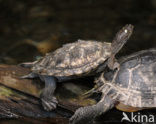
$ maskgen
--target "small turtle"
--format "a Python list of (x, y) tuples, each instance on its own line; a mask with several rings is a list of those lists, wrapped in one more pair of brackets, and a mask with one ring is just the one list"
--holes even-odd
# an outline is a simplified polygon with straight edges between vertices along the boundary
[(146, 50), (135, 53), (124, 58), (120, 60), (119, 61), (120, 66), (118, 70), (116, 71), (103, 72), (96, 82), (97, 83), (104, 84), (97, 90), (101, 92), (102, 92), (102, 99), (95, 105), (86, 107), (82, 107), (78, 109), (70, 120), (70, 123), (73, 124), (90, 123), (94, 121), (95, 117), (107, 111), (113, 107), (115, 106), (118, 109), (122, 111), (131, 112), (149, 108), (156, 107), (156, 49), (148, 49), (150, 50)]
[(131, 35), (133, 30), (133, 26), (129, 24), (122, 28), (116, 35), (112, 43), (103, 42), (91, 41), (78, 40), (77, 42), (67, 44), (53, 52), (46, 54), (46, 56), (34, 62), (30, 63), (26, 63), (20, 64), (25, 67), (30, 67), (32, 71), (33, 72), (21, 78), (31, 78), (40, 77), (41, 80), (45, 82), (45, 87), (42, 93), (41, 94), (41, 98), (42, 104), (45, 110), (49, 111), (55, 109), (58, 102), (54, 96), (54, 91), (56, 87), (56, 82), (60, 82), (71, 79), (78, 78), (84, 76), (94, 75), (100, 72), (105, 68), (107, 64), (112, 69), (113, 69), (118, 66), (117, 62), (114, 62), (114, 57), (115, 55), (122, 47), (127, 41)]

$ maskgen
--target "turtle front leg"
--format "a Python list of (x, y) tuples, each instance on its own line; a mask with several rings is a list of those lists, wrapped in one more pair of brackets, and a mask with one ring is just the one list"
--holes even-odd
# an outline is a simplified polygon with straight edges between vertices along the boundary
[(114, 101), (110, 99), (110, 98), (106, 96), (106, 97), (99, 102), (95, 105), (84, 107), (82, 107), (76, 110), (75, 114), (70, 118), (70, 124), (89, 124), (93, 123), (96, 117), (101, 115), (101, 114), (106, 112), (111, 109), (114, 105)]
[(58, 102), (55, 96), (54, 97), (54, 92), (56, 88), (56, 79), (54, 77), (48, 76), (41, 76), (40, 78), (44, 79), (45, 83), (45, 88), (43, 90), (43, 92), (42, 92), (40, 97), (42, 102), (42, 107), (43, 105), (44, 109), (48, 111), (53, 110), (55, 109), (58, 103)]

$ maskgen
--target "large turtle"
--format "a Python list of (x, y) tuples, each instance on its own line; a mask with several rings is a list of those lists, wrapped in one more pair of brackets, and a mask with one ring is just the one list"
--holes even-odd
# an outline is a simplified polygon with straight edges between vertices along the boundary
[(78, 109), (70, 120), (70, 124), (79, 124), (88, 123), (86, 124), (93, 122), (94, 118), (99, 115), (109, 110), (113, 107), (115, 106), (117, 109), (128, 112), (132, 112), (140, 110), (149, 108), (156, 107), (156, 49), (148, 49), (150, 50), (146, 50), (138, 52), (123, 58), (119, 60), (120, 68), (116, 71), (103, 72), (100, 77), (96, 80), (96, 83), (101, 84), (103, 85), (99, 87), (97, 91), (103, 92), (102, 93), (102, 97), (100, 101), (95, 105), (86, 107), (83, 107)]
[(79, 40), (76, 42), (67, 44), (53, 52), (46, 54), (46, 56), (34, 62), (30, 63), (25, 63), (21, 64), (22, 66), (27, 67), (31, 67), (32, 73), (22, 77), (23, 78), (33, 78), (38, 77), (45, 82), (45, 87), (41, 95), (41, 98), (42, 104), (45, 110), (49, 111), (56, 108), (57, 102), (57, 101), (53, 94), (56, 87), (56, 82), (61, 82), (67, 80), (84, 76), (93, 75), (100, 72), (105, 68), (107, 64), (112, 69), (113, 69), (118, 66), (117, 62), (114, 62), (114, 57), (115, 55), (122, 47), (127, 41), (131, 35), (133, 30), (133, 26), (129, 24), (122, 28), (116, 35), (112, 43), (105, 42), (89, 41)]

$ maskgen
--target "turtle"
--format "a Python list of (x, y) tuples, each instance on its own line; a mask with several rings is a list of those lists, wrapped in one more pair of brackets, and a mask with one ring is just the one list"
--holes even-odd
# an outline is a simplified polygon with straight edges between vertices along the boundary
[(114, 107), (124, 112), (134, 112), (145, 109), (152, 108), (156, 107), (156, 49), (149, 49), (147, 50), (143, 50), (124, 57), (118, 60), (120, 66), (118, 69), (114, 70), (104, 71), (98, 79), (94, 81), (100, 86), (96, 89), (97, 92), (101, 92), (102, 93), (101, 100), (95, 104), (91, 106), (81, 107), (80, 108), (76, 110), (75, 114), (70, 118), (70, 124), (82, 124), (84, 123), (89, 124), (95, 122), (96, 118), (97, 117), (102, 114), (103, 114), (108, 111)]
[(50, 111), (56, 108), (58, 102), (55, 96), (54, 97), (54, 93), (56, 86), (56, 82), (61, 82), (66, 81), (72, 79), (79, 78), (83, 76), (88, 76), (97, 74), (101, 72), (107, 66), (107, 64), (110, 69), (114, 69), (118, 67), (119, 66), (117, 61), (115, 61), (115, 56), (122, 47), (127, 41), (131, 35), (133, 30), (134, 25), (128, 24), (118, 31), (114, 39), (113, 39), (112, 43), (88, 40), (79, 40), (73, 43), (69, 43), (64, 45), (53, 52), (48, 53), (43, 57), (40, 58), (40, 59), (33, 62), (23, 63), (19, 64), (22, 66), (31, 68), (31, 73), (20, 78), (33, 78), (38, 77), (43, 81), (45, 82), (45, 87), (42, 92), (40, 96), (43, 108), (48, 111)]

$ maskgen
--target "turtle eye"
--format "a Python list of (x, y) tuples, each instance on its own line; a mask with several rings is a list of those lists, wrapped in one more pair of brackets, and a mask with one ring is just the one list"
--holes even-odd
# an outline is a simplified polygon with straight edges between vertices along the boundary
[(126, 33), (129, 31), (126, 29), (123, 31)]
[(128, 24), (125, 26), (117, 33), (116, 38), (118, 41), (122, 41), (120, 40), (125, 41), (123, 40), (127, 41), (127, 38), (128, 40), (131, 35), (134, 27), (134, 26), (130, 24)]

